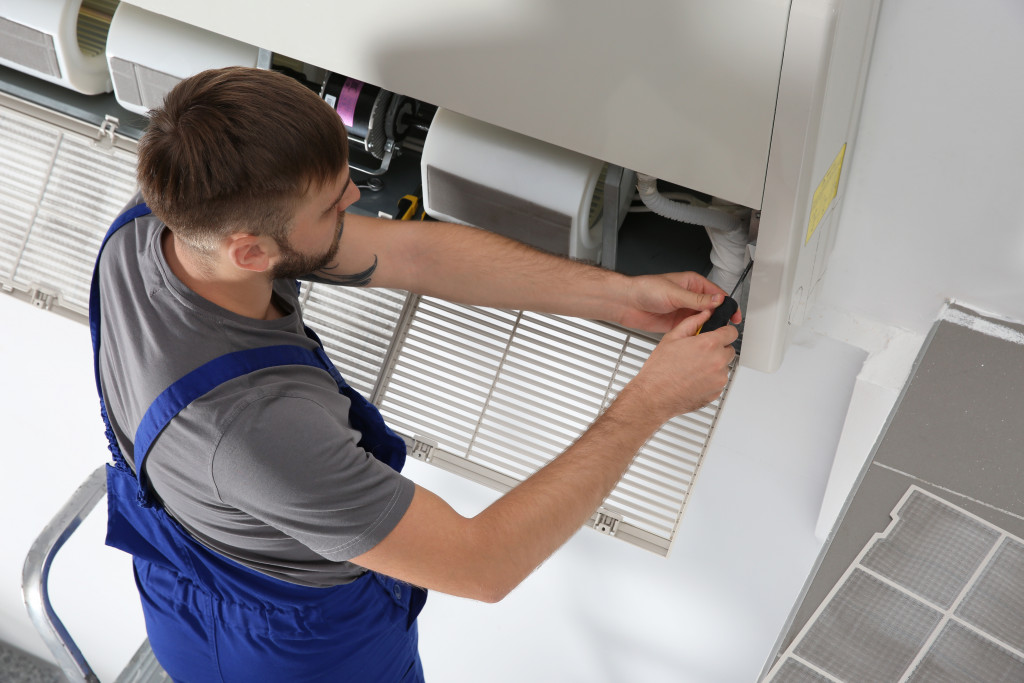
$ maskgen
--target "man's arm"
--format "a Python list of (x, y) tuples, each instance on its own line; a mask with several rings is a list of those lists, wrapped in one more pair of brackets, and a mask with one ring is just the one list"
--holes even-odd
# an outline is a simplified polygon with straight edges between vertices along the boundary
[[(721, 302), (723, 291), (703, 278), (689, 273), (632, 277), (557, 257), (487, 231), (441, 222), (394, 221), (347, 214), (337, 261), (329, 268), (315, 274), (325, 280), (361, 272), (376, 263), (369, 286), (403, 289), (460, 303), (514, 309), (522, 309), (603, 320), (653, 332), (666, 332), (695, 311), (711, 309)], [(738, 323), (741, 315), (737, 312), (732, 321)]]
[(692, 316), (666, 334), (643, 368), (581, 438), (561, 455), (473, 518), (464, 518), (433, 493), (418, 487), (410, 507), (396, 527), (373, 549), (352, 559), (354, 563), (429, 589), (490, 602), (499, 601), (582, 526), (612, 490), (638, 450), (660, 425), (675, 415), (697, 409), (718, 396), (725, 385), (737, 330), (731, 326), (697, 336), (693, 335), (710, 314), (703, 312)]

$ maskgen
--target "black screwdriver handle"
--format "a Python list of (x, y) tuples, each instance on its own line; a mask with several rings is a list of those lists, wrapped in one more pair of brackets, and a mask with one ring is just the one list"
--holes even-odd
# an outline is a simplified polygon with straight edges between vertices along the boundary
[(698, 334), (702, 332), (710, 332), (723, 326), (728, 323), (730, 319), (738, 309), (738, 303), (731, 296), (726, 296), (723, 302), (714, 310), (709, 318), (701, 327), (698, 331)]

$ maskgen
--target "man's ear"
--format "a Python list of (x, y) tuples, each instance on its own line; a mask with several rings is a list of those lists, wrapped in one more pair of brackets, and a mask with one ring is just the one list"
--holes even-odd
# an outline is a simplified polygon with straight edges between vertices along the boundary
[(244, 233), (235, 233), (226, 238), (226, 248), (229, 262), (241, 269), (257, 272), (265, 272), (271, 265), (271, 259), (277, 255), (277, 246), (270, 238)]

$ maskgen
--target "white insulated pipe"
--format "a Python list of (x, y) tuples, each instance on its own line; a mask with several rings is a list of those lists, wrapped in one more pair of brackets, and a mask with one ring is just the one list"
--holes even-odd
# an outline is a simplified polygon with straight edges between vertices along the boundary
[(747, 235), (743, 228), (744, 223), (741, 218), (712, 208), (695, 206), (671, 200), (661, 195), (657, 188), (657, 179), (653, 176), (637, 173), (637, 187), (641, 200), (652, 212), (669, 219), (704, 227), (712, 243), (710, 258), (713, 266), (708, 278), (727, 292), (732, 291), (739, 279), (746, 264)]

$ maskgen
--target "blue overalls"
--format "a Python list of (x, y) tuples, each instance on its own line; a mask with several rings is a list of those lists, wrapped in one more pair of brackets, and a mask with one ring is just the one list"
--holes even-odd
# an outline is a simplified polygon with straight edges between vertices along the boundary
[[(136, 477), (119, 450), (106, 410), (99, 375), (100, 319), (98, 256), (90, 297), (90, 319), (97, 387), (113, 463), (107, 467), (108, 505), (107, 544), (131, 553), (150, 643), (159, 662), (176, 681), (224, 683), (342, 681), (381, 683), (424, 680), (417, 648), (417, 618), (427, 592), (371, 571), (348, 584), (326, 588), (297, 585), (270, 577), (221, 556), (195, 541), (152, 497), (145, 477)], [(134, 436), (135, 468), (141, 473), (150, 446), (170, 420), (192, 401), (226, 381), (266, 367), (297, 364), (323, 368), (336, 380), (340, 391), (351, 400), (350, 422), (363, 436), (358, 445), (400, 472), (405, 459), (405, 443), (386, 426), (378, 411), (343, 380), (311, 329), (305, 332), (318, 343), (316, 352), (300, 346), (283, 345), (237, 351), (214, 359), (174, 382), (151, 404)], [(117, 229), (151, 212), (141, 203), (115, 219), (99, 250)]]

